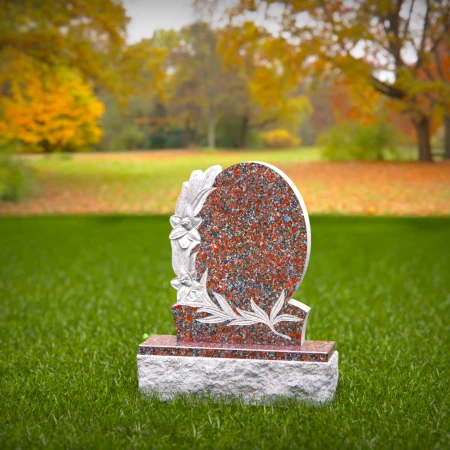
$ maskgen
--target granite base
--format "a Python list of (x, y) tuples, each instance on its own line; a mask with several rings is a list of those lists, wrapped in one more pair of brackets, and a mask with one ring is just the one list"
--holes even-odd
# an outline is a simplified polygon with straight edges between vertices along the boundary
[(338, 353), (334, 351), (327, 362), (290, 361), (282, 360), (222, 358), (210, 357), (188, 356), (137, 355), (139, 390), (144, 393), (157, 393), (164, 400), (169, 400), (180, 394), (191, 394), (206, 395), (216, 398), (239, 397), (246, 403), (254, 403), (269, 404), (279, 398), (293, 398), (304, 401), (321, 402), (330, 401), (334, 397), (338, 380)]

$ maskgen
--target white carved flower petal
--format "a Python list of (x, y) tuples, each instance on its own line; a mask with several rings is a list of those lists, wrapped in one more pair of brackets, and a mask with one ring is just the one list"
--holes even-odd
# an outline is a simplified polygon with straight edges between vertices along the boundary
[(179, 242), (182, 249), (184, 249), (188, 248), (192, 240), (191, 238), (190, 240), (187, 230), (184, 231), (186, 231), (185, 235), (180, 238), (178, 242)]
[(203, 291), (203, 286), (199, 283), (195, 281), (194, 282), (191, 288), (191, 289), (195, 291)]
[(173, 278), (175, 279), (172, 279), (170, 283), (171, 283), (172, 287), (173, 287), (177, 290), (179, 290), (182, 285), (178, 278)]
[(181, 194), (180, 195), (176, 206), (175, 213), (176, 215), (181, 216), (190, 200), (189, 199), (189, 184), (188, 182), (184, 182), (182, 188)]
[(192, 207), (189, 203), (186, 208), (184, 213), (184, 217), (188, 217), (190, 220), (192, 224), (194, 220), (194, 216)]
[(190, 273), (189, 272), (186, 268), (182, 266), (180, 269), (180, 278), (183, 278), (187, 276), (188, 277), (190, 277)]
[(192, 240), (197, 241), (201, 241), (201, 237), (197, 229), (196, 228), (192, 228), (188, 233), (188, 237)]
[[(169, 237), (171, 240), (179, 239), (186, 235), (189, 232), (183, 227), (176, 227), (178, 228), (174, 228), (170, 234)], [(182, 247), (185, 248), (187, 247)]]
[(186, 286), (183, 286), (178, 290), (177, 295), (177, 299), (178, 301), (182, 301), (188, 298), (190, 292), (190, 288)]
[(181, 226), (181, 222), (182, 218), (180, 216), (174, 215), (170, 217), (170, 222), (173, 228), (176, 228)]
[(205, 189), (198, 193), (198, 195), (193, 199), (192, 204), (193, 214), (196, 215), (200, 212), (206, 199), (213, 190), (214, 192), (214, 188), (208, 188), (210, 189)]
[(191, 174), (189, 181), (190, 193), (192, 197), (190, 200), (192, 201), (192, 200), (201, 187), (204, 181), (204, 175), (202, 171), (200, 170), (194, 170)]
[(193, 220), (193, 226), (196, 228), (198, 228), (202, 222), (202, 219), (198, 217), (194, 217)]

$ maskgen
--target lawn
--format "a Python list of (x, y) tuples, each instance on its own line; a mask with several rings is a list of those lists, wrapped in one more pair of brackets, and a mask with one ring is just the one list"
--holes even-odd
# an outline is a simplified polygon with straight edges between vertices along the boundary
[(168, 282), (172, 277), (168, 217), (105, 216), (101, 217), (68, 217), (4, 218), (0, 220), (0, 287), (1, 309), (0, 442), (2, 448), (237, 448), (312, 448), (323, 449), (350, 448), (450, 448), (450, 359), (448, 346), (450, 335), (450, 218), (381, 218), (312, 216), (313, 239), (311, 261), (305, 281), (296, 297), (312, 307), (307, 339), (335, 340), (340, 354), (340, 377), (335, 401), (320, 407), (290, 401), (273, 407), (246, 406), (236, 402), (228, 405), (184, 397), (168, 403), (140, 396), (137, 391), (136, 351), (144, 333), (175, 333), (170, 308), (176, 297)]
[(429, 216), (450, 215), (450, 163), (386, 162), (322, 162), (319, 148), (302, 148), (291, 150), (251, 151), (218, 151), (214, 153), (206, 153), (191, 151), (177, 151), (89, 154), (77, 154), (67, 159), (67, 155), (55, 155), (49, 158), (40, 156), (26, 157), (35, 169), (39, 179), (40, 191), (24, 202), (15, 204), (0, 201), (0, 215), (81, 214), (142, 214), (170, 214), (179, 194), (182, 181), (188, 179), (192, 169), (204, 169), (214, 164), (220, 164), (225, 168), (236, 163), (249, 160), (265, 161), (276, 165), (286, 172), (299, 188), (311, 213), (322, 214), (388, 215), (393, 216)]

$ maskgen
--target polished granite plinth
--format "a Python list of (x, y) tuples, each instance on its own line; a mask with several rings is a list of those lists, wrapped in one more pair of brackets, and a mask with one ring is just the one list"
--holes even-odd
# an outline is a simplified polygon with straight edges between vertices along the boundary
[(151, 337), (139, 345), (138, 354), (150, 356), (169, 356), (202, 357), (269, 360), (316, 362), (328, 362), (335, 351), (335, 343), (331, 341), (305, 341), (302, 346), (283, 346), (283, 347), (272, 345), (249, 345), (223, 344), (223, 345), (203, 343), (178, 343), (177, 336), (167, 335), (156, 335)]

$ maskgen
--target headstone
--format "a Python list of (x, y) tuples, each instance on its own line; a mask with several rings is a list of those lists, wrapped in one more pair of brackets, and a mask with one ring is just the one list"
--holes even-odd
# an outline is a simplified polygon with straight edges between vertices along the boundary
[(338, 355), (333, 341), (305, 341), (306, 326), (310, 308), (292, 297), (301, 284), (307, 268), (311, 246), (311, 233), (307, 210), (298, 189), (282, 171), (266, 163), (246, 162), (223, 169), (219, 166), (213, 166), (204, 172), (197, 170), (192, 173), (189, 182), (184, 182), (171, 223), (172, 264), (176, 276), (170, 283), (177, 292), (177, 302), (172, 306), (177, 336), (155, 335), (141, 344), (138, 353), (139, 388), (144, 392), (158, 392), (164, 400), (181, 393), (207, 394), (214, 397), (237, 396), (248, 402), (269, 402), (282, 396), (322, 402), (333, 398), (336, 389), (338, 376)]

